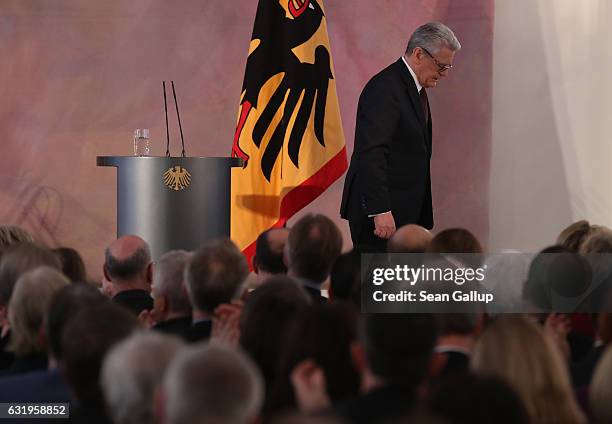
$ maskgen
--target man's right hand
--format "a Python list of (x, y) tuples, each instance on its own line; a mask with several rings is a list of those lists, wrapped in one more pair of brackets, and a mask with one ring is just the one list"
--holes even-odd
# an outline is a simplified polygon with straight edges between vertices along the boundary
[(387, 212), (379, 215), (374, 216), (374, 226), (375, 224), (374, 234), (379, 237), (384, 239), (388, 239), (392, 236), (396, 229), (395, 222), (393, 216), (391, 212)]

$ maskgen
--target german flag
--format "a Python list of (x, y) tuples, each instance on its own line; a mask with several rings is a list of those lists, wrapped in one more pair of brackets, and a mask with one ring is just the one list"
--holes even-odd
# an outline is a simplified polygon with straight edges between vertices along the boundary
[(259, 0), (245, 73), (235, 135), (231, 155), (242, 158), (246, 165), (232, 170), (231, 237), (250, 259), (254, 253), (256, 239), (260, 233), (270, 228), (283, 226), (290, 217), (316, 198), (347, 170), (345, 143), (337, 97), (335, 79), (322, 0)]

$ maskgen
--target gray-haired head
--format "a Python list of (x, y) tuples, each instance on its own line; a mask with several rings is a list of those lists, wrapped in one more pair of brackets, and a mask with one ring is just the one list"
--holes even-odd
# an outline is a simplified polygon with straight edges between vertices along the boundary
[(182, 341), (175, 337), (151, 332), (139, 332), (118, 344), (109, 352), (104, 361), (101, 373), (101, 383), (109, 412), (115, 424), (132, 424), (150, 422), (154, 422), (154, 394), (156, 389), (161, 383), (166, 369), (176, 354), (184, 345)]
[(183, 285), (184, 275), (184, 271), (191, 256), (189, 252), (182, 250), (174, 250), (166, 253), (160, 257), (156, 264), (153, 276), (152, 289), (154, 298), (162, 296), (166, 299), (167, 305), (167, 309), (171, 312), (182, 312), (187, 314), (191, 314), (191, 305), (188, 297)]
[(416, 47), (424, 48), (432, 54), (436, 54), (441, 48), (445, 47), (454, 52), (461, 49), (461, 45), (452, 30), (445, 25), (439, 22), (428, 22), (415, 30), (410, 39), (406, 51), (407, 54), (411, 54)]
[(144, 278), (144, 275), (148, 266), (151, 262), (151, 252), (147, 243), (140, 237), (133, 235), (127, 235), (119, 238), (112, 243), (105, 251), (105, 261), (104, 268), (106, 273), (111, 281), (126, 281), (140, 277)]
[(264, 389), (261, 373), (252, 360), (241, 350), (214, 344), (197, 345), (182, 351), (171, 364), (164, 378), (162, 389), (165, 403), (165, 422), (169, 424), (209, 422), (224, 424), (239, 424), (251, 422), (259, 412), (263, 401)]

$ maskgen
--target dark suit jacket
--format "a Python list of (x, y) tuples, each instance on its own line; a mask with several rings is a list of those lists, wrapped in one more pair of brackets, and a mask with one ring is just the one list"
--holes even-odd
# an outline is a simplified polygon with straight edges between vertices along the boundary
[(341, 417), (344, 421), (350, 424), (363, 424), (404, 422), (400, 420), (413, 411), (417, 402), (417, 397), (416, 392), (413, 388), (394, 386), (387, 386), (373, 390), (368, 393), (343, 403), (338, 406), (335, 411), (337, 416)]
[(353, 223), (363, 222), (369, 215), (392, 211), (397, 227), (413, 222), (427, 228), (433, 227), (430, 169), (431, 147), (431, 114), (426, 122), (420, 97), (413, 79), (402, 58), (371, 78), (360, 95), (357, 114), (354, 150), (345, 181), (341, 207), (341, 216)]
[(184, 336), (187, 341), (191, 343), (208, 340), (210, 338), (212, 330), (212, 320), (205, 320), (194, 323), (186, 332)]
[(133, 314), (139, 315), (144, 310), (149, 310), (153, 308), (153, 299), (148, 291), (135, 289), (133, 290), (128, 290), (117, 293), (112, 299), (115, 302), (131, 311)]
[(61, 402), (71, 402), (71, 396), (69, 387), (63, 380), (58, 369), (53, 370), (43, 370), (0, 378), (0, 402), (39, 402), (43, 403), (48, 402), (54, 403)]

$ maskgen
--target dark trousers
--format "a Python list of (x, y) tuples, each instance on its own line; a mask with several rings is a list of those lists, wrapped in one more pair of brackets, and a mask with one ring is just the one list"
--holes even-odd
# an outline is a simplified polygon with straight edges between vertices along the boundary
[(357, 221), (349, 220), (349, 226), (354, 249), (360, 253), (385, 253), (386, 251), (387, 240), (379, 237), (374, 234), (374, 219), (369, 217), (364, 217)]

